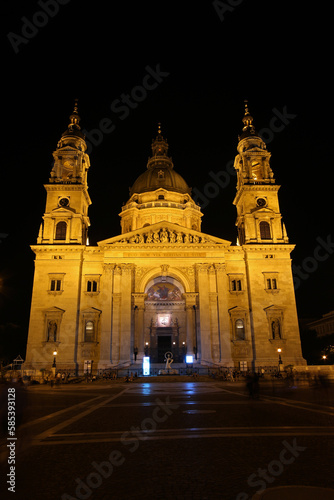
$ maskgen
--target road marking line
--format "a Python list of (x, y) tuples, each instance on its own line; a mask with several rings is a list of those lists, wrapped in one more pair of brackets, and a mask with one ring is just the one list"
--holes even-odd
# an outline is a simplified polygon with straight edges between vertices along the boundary
[(61, 429), (68, 426), (74, 422), (95, 411), (106, 404), (127, 392), (128, 387), (119, 393), (109, 398), (105, 399), (100, 403), (94, 406), (87, 409), (80, 413), (75, 415), (64, 421), (50, 428), (38, 435), (33, 439), (33, 444), (38, 444), (38, 441), (42, 440), (51, 436), (56, 432)]
[[(257, 428), (241, 427), (201, 428), (168, 429), (152, 430), (142, 430), (143, 437), (138, 439), (144, 441), (151, 440), (186, 439), (197, 438), (195, 439), (219, 437), (256, 437), (301, 436), (334, 436), (334, 429), (330, 427), (324, 427), (308, 426), (304, 428), (287, 426), (288, 427), (261, 427)], [(109, 432), (99, 432), (71, 434), (59, 434), (51, 436), (51, 440), (45, 440), (37, 443), (38, 445), (75, 444), (83, 444), (103, 442), (119, 442), (121, 437), (125, 431), (111, 431)]]
[[(248, 405), (249, 401), (210, 401), (195, 401), (186, 400), (182, 401), (177, 401), (177, 404), (182, 405)], [(157, 403), (150, 401), (152, 402), (125, 403), (119, 403), (107, 405), (105, 406), (109, 408), (128, 407), (144, 407), (155, 406)], [(272, 401), (266, 401), (260, 400), (259, 403), (268, 404)], [(174, 402), (174, 396), (173, 399)]]
[[(279, 404), (296, 408), (301, 410), (310, 411), (327, 415), (334, 416), (334, 412), (330, 411), (321, 410), (314, 408), (306, 408), (297, 404), (293, 404), (290, 400), (288, 400), (274, 396), (266, 396), (261, 396), (261, 400), (253, 400), (257, 402), (263, 401), (272, 402)], [(249, 399), (249, 395), (244, 394), (233, 391), (232, 391), (225, 389), (221, 389), (225, 392), (238, 395)], [(317, 404), (315, 403), (304, 403), (306, 404), (311, 404), (315, 405)]]
[(104, 397), (105, 396), (98, 396), (96, 397), (82, 402), (63, 409), (58, 411), (35, 419), (26, 423), (19, 427), (22, 429), (34, 425), (35, 425), (47, 420), (58, 416), (64, 413), (86, 405)]

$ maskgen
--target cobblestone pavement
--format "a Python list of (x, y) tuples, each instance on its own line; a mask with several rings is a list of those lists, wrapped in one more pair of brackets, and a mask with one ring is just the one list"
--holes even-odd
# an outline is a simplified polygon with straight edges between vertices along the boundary
[(1, 498), (20, 500), (69, 500), (78, 499), (119, 500), (152, 498), (156, 500), (178, 499), (183, 500), (250, 500), (257, 490), (269, 487), (293, 484), (334, 487), (333, 473), (334, 415), (333, 388), (290, 388), (282, 384), (262, 383), (259, 400), (250, 398), (243, 384), (212, 381), (173, 382), (153, 383), (144, 379), (129, 384), (106, 382), (55, 387), (42, 386), (30, 387), (26, 390), (22, 425), (18, 428), (15, 455), (15, 494), (8, 492), (6, 481), (9, 471), (7, 443), (2, 439)]

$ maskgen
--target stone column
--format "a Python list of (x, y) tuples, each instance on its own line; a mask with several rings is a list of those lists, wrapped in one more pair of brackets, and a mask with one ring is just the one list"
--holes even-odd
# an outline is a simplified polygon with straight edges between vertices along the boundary
[(226, 273), (226, 268), (225, 264), (215, 264), (217, 284), (218, 300), (218, 317), (220, 334), (221, 356), (221, 363), (225, 366), (234, 366), (231, 351), (231, 340), (228, 310), (228, 279)]
[(111, 351), (112, 362), (114, 365), (119, 363), (120, 357), (120, 338), (121, 306), (121, 277), (122, 272), (120, 267), (116, 266), (114, 270), (113, 288), (112, 301), (112, 353)]
[(209, 295), (208, 264), (196, 264), (196, 268), (198, 281), (199, 299), (199, 319), (200, 319), (198, 335), (198, 352), (201, 362), (212, 362), (211, 351), (211, 343), (210, 320), (210, 304)]
[(186, 335), (187, 351), (186, 349), (187, 354), (194, 354), (194, 348), (197, 344), (196, 335), (195, 314), (194, 309), (194, 305), (196, 308), (196, 304), (198, 293), (193, 293), (189, 292), (182, 295), (185, 300), (186, 320), (186, 327), (187, 337)]
[(209, 292), (210, 306), (210, 319), (211, 341), (211, 353), (213, 362), (218, 363), (220, 362), (220, 337), (219, 332), (218, 313), (218, 309), (217, 304), (218, 296), (217, 292)]
[(128, 362), (132, 359), (133, 351), (133, 347), (131, 343), (131, 337), (133, 316), (132, 303), (132, 278), (134, 265), (130, 264), (121, 264), (122, 271), (121, 288), (121, 314), (120, 337), (120, 362)]
[(111, 320), (112, 322), (112, 286), (113, 270), (116, 264), (104, 264), (103, 267), (104, 272), (103, 279), (103, 313), (101, 316), (101, 327), (100, 350), (100, 359), (97, 368), (102, 369), (110, 367), (111, 363), (111, 349), (112, 327)]
[(218, 317), (218, 296), (216, 278), (216, 270), (214, 265), (210, 265), (208, 269), (209, 278), (209, 282), (210, 318), (211, 344), (211, 351), (212, 359), (215, 363), (219, 363), (221, 358), (220, 343), (220, 331)]
[(137, 363), (142, 363), (142, 358), (143, 360), (145, 346), (144, 345), (144, 320), (145, 300), (148, 294), (140, 293), (134, 293), (133, 295), (135, 312), (134, 319), (134, 347), (138, 347)]

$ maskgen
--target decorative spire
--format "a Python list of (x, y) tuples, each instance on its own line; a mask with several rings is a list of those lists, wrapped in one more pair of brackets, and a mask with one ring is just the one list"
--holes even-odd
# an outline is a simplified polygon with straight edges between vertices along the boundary
[(248, 101), (246, 100), (244, 100), (245, 106), (245, 114), (242, 120), (244, 124), (243, 131), (246, 132), (247, 130), (251, 133), (255, 133), (255, 129), (253, 125), (253, 118), (250, 114), (248, 108)]
[[(82, 132), (79, 123), (81, 118), (78, 113), (78, 99), (75, 99), (75, 102), (73, 111), (69, 118), (70, 118), (70, 122), (65, 132), (62, 134), (60, 142), (58, 144), (57, 148), (61, 147), (65, 144), (64, 141), (67, 141), (66, 143), (70, 143), (68, 141), (71, 141), (71, 145), (85, 151), (87, 147), (86, 143), (81, 141), (85, 141), (85, 136)], [(74, 138), (75, 142), (72, 142)]]
[(163, 138), (161, 128), (161, 123), (158, 123), (158, 132), (156, 137), (152, 142), (152, 150), (153, 156), (167, 156), (168, 150), (168, 145), (167, 141)]
[(68, 129), (72, 131), (74, 129), (80, 130), (81, 127), (79, 126), (80, 118), (80, 117), (78, 113), (78, 99), (75, 99), (74, 109), (71, 115), (70, 116), (70, 122), (68, 126)]
[(242, 132), (238, 137), (239, 142), (246, 138), (251, 137), (255, 137), (259, 138), (260, 141), (261, 139), (261, 147), (265, 149), (265, 144), (257, 133), (253, 124), (253, 118), (250, 113), (248, 107), (248, 101), (244, 99), (245, 109), (245, 113), (243, 119), (242, 117), (242, 121), (244, 125), (242, 131)]
[(168, 155), (168, 145), (167, 140), (163, 137), (161, 129), (161, 124), (159, 121), (158, 125), (158, 129), (157, 133), (156, 138), (152, 140), (152, 146), (151, 144), (152, 151), (152, 155), (149, 159), (147, 164), (147, 168), (153, 168), (158, 167), (160, 171), (160, 169), (165, 167), (168, 168), (173, 168), (173, 164), (172, 160)]

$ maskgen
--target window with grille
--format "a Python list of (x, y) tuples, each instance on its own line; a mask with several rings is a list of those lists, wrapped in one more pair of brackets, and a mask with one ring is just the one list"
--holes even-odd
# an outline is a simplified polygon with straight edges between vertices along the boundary
[(242, 286), (241, 281), (240, 279), (234, 279), (232, 280), (231, 281), (231, 290), (234, 291), (240, 291), (242, 290)]
[(278, 281), (279, 273), (276, 272), (274, 273), (263, 272), (264, 277), (265, 289), (268, 291), (275, 292), (279, 292), (279, 279)]
[(84, 293), (91, 294), (98, 294), (100, 290), (100, 275), (85, 275)]
[(276, 290), (277, 288), (277, 279), (275, 278), (268, 278), (267, 281), (267, 289), (270, 290)]
[(66, 238), (66, 234), (67, 226), (66, 222), (62, 221), (61, 221), (57, 223), (56, 228), (56, 232), (55, 239), (58, 240), (65, 240)]
[(62, 283), (60, 279), (51, 279), (50, 284), (50, 291), (61, 291), (61, 283)]
[(97, 292), (98, 290), (98, 285), (97, 281), (93, 280), (88, 280), (87, 283), (87, 287), (86, 291), (89, 292)]
[(229, 277), (229, 291), (232, 292), (241, 292), (244, 290), (243, 281), (243, 275), (241, 274), (230, 274)]
[(265, 221), (261, 221), (259, 227), (260, 225), (260, 235), (261, 239), (271, 239), (271, 234), (270, 227), (269, 223)]

